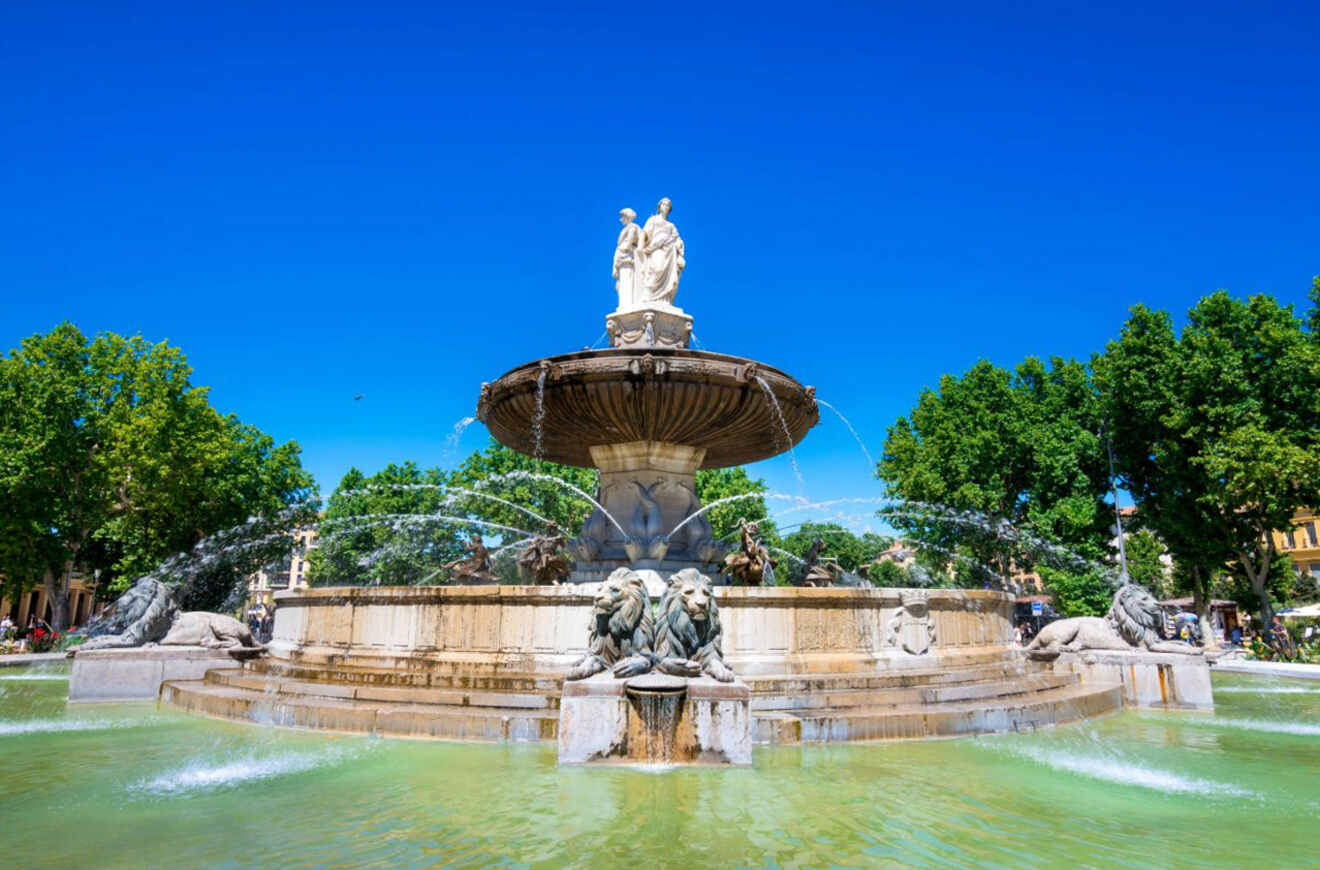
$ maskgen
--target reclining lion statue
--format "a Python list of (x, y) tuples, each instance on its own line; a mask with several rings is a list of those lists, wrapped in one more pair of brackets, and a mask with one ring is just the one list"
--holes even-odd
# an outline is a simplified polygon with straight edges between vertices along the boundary
[(1163, 618), (1159, 604), (1146, 589), (1136, 584), (1129, 583), (1118, 588), (1106, 617), (1080, 617), (1059, 620), (1045, 625), (1027, 648), (1032, 658), (1049, 660), (1055, 658), (1063, 651), (1104, 650), (1130, 651), (1140, 649), (1156, 652), (1200, 655), (1202, 650), (1183, 643), (1163, 641), (1159, 633)]
[(258, 646), (248, 627), (230, 616), (205, 612), (181, 612), (170, 588), (150, 576), (141, 578), (113, 604), (106, 615), (89, 628), (90, 639), (76, 648), (80, 651), (100, 649), (137, 647), (155, 644), (198, 646), (228, 649)]
[(655, 656), (657, 669), (674, 676), (696, 677), (706, 674), (721, 682), (732, 682), (736, 676), (723, 660), (721, 623), (710, 580), (693, 568), (686, 568), (673, 574), (660, 602), (660, 616), (656, 631)]
[(609, 669), (618, 678), (635, 676), (650, 671), (654, 661), (653, 651), (654, 624), (649, 600), (642, 577), (624, 566), (615, 570), (601, 587), (594, 602), (591, 617), (587, 654), (571, 669), (566, 678), (570, 680), (583, 679)]

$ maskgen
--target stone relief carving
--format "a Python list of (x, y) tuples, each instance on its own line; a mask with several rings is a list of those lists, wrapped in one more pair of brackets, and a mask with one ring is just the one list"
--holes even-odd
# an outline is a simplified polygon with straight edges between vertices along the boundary
[(905, 652), (915, 655), (924, 655), (937, 640), (935, 623), (930, 617), (928, 604), (929, 592), (923, 589), (902, 589), (900, 593), (900, 606), (891, 617), (887, 625), (886, 646), (900, 646)]
[(617, 678), (635, 676), (650, 671), (654, 662), (654, 622), (643, 579), (634, 571), (622, 567), (615, 570), (601, 586), (593, 604), (588, 639), (588, 652), (569, 672), (566, 679), (579, 680), (610, 669)]
[(1055, 621), (1044, 627), (1027, 648), (1032, 659), (1055, 659), (1062, 651), (1103, 650), (1129, 651), (1139, 649), (1155, 652), (1200, 655), (1203, 650), (1187, 644), (1162, 640), (1159, 629), (1162, 625), (1162, 613), (1158, 603), (1147, 589), (1130, 582), (1118, 588), (1106, 617), (1079, 617)]
[(732, 682), (736, 676), (723, 660), (721, 623), (710, 579), (696, 570), (688, 567), (672, 575), (660, 602), (654, 651), (657, 669), (672, 676), (695, 677), (706, 674), (721, 682)]

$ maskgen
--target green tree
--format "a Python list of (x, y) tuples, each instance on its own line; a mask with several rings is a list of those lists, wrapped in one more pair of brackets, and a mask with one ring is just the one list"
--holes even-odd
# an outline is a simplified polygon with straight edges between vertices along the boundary
[(743, 519), (757, 523), (760, 536), (768, 543), (778, 545), (778, 535), (765, 498), (768, 488), (763, 479), (751, 477), (743, 466), (727, 468), (697, 470), (695, 480), (696, 494), (704, 507), (722, 499), (737, 496), (748, 496), (710, 509), (704, 514), (710, 521), (716, 540), (728, 541), (736, 537)]
[(1105, 613), (1111, 605), (1115, 592), (1108, 573), (1098, 564), (1077, 570), (1041, 565), (1038, 570), (1045, 585), (1053, 595), (1053, 605), (1057, 611), (1067, 617), (1080, 616), (1097, 616)]
[(431, 582), (442, 576), (443, 565), (461, 554), (461, 540), (473, 527), (438, 518), (453, 514), (446, 504), (446, 476), (438, 469), (420, 469), (413, 461), (390, 465), (370, 477), (351, 467), (327, 501), (325, 513), (320, 525), (316, 547), (308, 554), (308, 580), (312, 585), (408, 585)]
[(1124, 545), (1130, 581), (1149, 588), (1160, 600), (1172, 597), (1173, 590), (1171, 573), (1162, 559), (1168, 551), (1160, 540), (1150, 529), (1141, 529), (1129, 533)]
[(845, 571), (855, 572), (861, 564), (867, 564), (892, 544), (892, 539), (870, 532), (859, 535), (836, 523), (805, 522), (793, 533), (783, 537), (782, 548), (803, 559), (817, 537), (827, 545), (821, 556), (835, 559)]
[[(492, 439), (483, 451), (474, 452), (447, 477), (454, 496), (462, 496), (457, 490), (466, 489), (498, 496), (526, 509), (514, 508), (480, 496), (463, 496), (456, 503), (456, 507), (468, 515), (534, 533), (544, 531), (544, 523), (529, 514), (528, 510), (556, 524), (568, 535), (575, 535), (594, 507), (590, 501), (555, 480), (573, 487), (594, 498), (597, 494), (597, 471), (593, 469), (558, 464), (536, 459), (507, 447)], [(550, 476), (551, 481), (536, 479), (528, 475)]]
[[(282, 510), (313, 495), (312, 478), (301, 468), (296, 444), (275, 447), (267, 436), (213, 411), (205, 389), (190, 384), (191, 371), (178, 348), (105, 333), (89, 341), (71, 324), (62, 324), (50, 333), (29, 337), (0, 362), (0, 506), (7, 542), (0, 551), (0, 571), (13, 583), (31, 583), (39, 573), (52, 605), (52, 621), (58, 629), (67, 626), (68, 585), (75, 569), (104, 570), (119, 589), (172, 553), (189, 548), (211, 534), (255, 514), (281, 515), (286, 530), (300, 519)], [(229, 545), (224, 558), (210, 560), (204, 571), (213, 576), (227, 570), (232, 580), (292, 542), (287, 536), (256, 547)]]
[(1242, 301), (1220, 291), (1201, 300), (1189, 313), (1186, 327), (1177, 335), (1167, 314), (1136, 305), (1121, 334), (1094, 363), (1110, 420), (1122, 479), (1141, 509), (1142, 522), (1160, 536), (1179, 565), (1179, 577), (1191, 587), (1199, 616), (1207, 619), (1209, 585), (1226, 564), (1235, 563), (1256, 595), (1263, 623), (1268, 624), (1274, 612), (1267, 583), (1277, 555), (1271, 531), (1287, 526), (1298, 508), (1315, 505), (1320, 497), (1320, 346), (1293, 312), (1266, 294)]
[[(1093, 560), (1103, 554), (1109, 511), (1104, 500), (1108, 488), (1105, 455), (1100, 442), (1101, 410), (1084, 364), (1052, 357), (1049, 366), (1031, 357), (1011, 373), (982, 360), (961, 377), (943, 376), (938, 390), (923, 390), (916, 407), (890, 427), (878, 471), (893, 495), (908, 501), (935, 505), (937, 509), (886, 513), (908, 540), (947, 552), (963, 553), (1007, 579), (1016, 568), (1025, 568), (1048, 553), (1033, 542), (1038, 538), (1072, 549)], [(975, 511), (989, 519), (983, 527), (965, 521), (948, 511)], [(1000, 520), (1032, 534), (1005, 536)]]

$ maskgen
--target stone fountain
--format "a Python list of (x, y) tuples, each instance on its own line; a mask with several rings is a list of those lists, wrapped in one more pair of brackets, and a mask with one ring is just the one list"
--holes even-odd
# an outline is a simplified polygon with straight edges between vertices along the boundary
[[(1062, 625), (1052, 647), (1023, 651), (1013, 645), (1013, 596), (993, 590), (844, 587), (817, 547), (799, 588), (770, 585), (774, 563), (748, 523), (737, 551), (726, 554), (713, 535), (695, 491), (695, 471), (754, 462), (791, 450), (819, 420), (813, 389), (758, 361), (691, 349), (692, 318), (673, 303), (686, 262), (684, 244), (663, 201), (641, 228), (625, 208), (613, 262), (618, 307), (605, 318), (611, 348), (541, 358), (513, 369), (481, 389), (477, 414), (498, 441), (525, 454), (600, 471), (598, 506), (571, 541), (549, 528), (518, 558), (522, 585), (499, 585), (483, 541), (474, 534), (449, 586), (327, 587), (278, 593), (274, 635), (263, 656), (238, 668), (210, 668), (201, 679), (166, 679), (159, 692), (162, 703), (212, 716), (305, 728), (394, 736), (497, 741), (556, 740), (564, 763), (595, 761), (750, 763), (752, 744), (920, 738), (1031, 729), (1109, 712), (1130, 705), (1205, 709), (1210, 681), (1203, 659), (1156, 649), (1145, 631), (1114, 640), (1103, 625), (1146, 626), (1144, 598), (1116, 597), (1113, 619)], [(711, 576), (735, 574), (742, 586), (716, 586)]]
[(697, 469), (733, 466), (767, 459), (792, 449), (820, 419), (813, 390), (778, 370), (751, 359), (691, 349), (692, 318), (673, 303), (685, 261), (683, 241), (668, 217), (670, 205), (666, 198), (641, 230), (631, 223), (632, 209), (621, 212), (624, 223), (614, 257), (618, 309), (605, 318), (611, 348), (558, 355), (527, 363), (482, 386), (476, 414), (497, 440), (515, 450), (559, 463), (600, 469), (599, 508), (589, 517), (571, 547), (577, 566), (570, 579), (575, 582), (599, 582), (621, 565), (643, 571), (652, 595), (660, 594), (665, 576), (688, 567), (714, 573), (723, 554), (704, 515), (693, 518), (701, 509), (693, 478)]

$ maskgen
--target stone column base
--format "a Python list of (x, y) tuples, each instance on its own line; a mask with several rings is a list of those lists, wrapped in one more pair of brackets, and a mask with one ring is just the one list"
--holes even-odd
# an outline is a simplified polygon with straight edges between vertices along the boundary
[(590, 447), (592, 462), (601, 470), (598, 497), (606, 512), (597, 509), (588, 518), (570, 548), (578, 568), (574, 578), (577, 583), (603, 579), (620, 565), (664, 571), (713, 565), (722, 555), (714, 539), (708, 519), (703, 515), (677, 528), (702, 507), (695, 493), (695, 472), (705, 458), (705, 449), (666, 442), (638, 441)]
[(606, 327), (613, 347), (630, 349), (654, 347), (659, 348), (688, 348), (692, 329), (692, 317), (676, 306), (654, 303), (626, 311), (616, 311), (606, 318)]
[(1062, 652), (1050, 667), (1055, 673), (1072, 672), (1079, 674), (1083, 685), (1101, 683), (1121, 683), (1125, 705), (1140, 708), (1205, 710), (1213, 712), (1214, 702), (1208, 663), (1204, 656), (1163, 653), (1089, 650), (1080, 652)]
[[(560, 764), (603, 762), (682, 764), (702, 763), (751, 765), (750, 692), (740, 680), (725, 684), (706, 677), (685, 680), (652, 674), (630, 680), (616, 679), (605, 673), (581, 681), (565, 681), (561, 701), (558, 734)], [(682, 684), (683, 698), (677, 702), (664, 757), (657, 757), (645, 736), (644, 714), (639, 710), (637, 698), (630, 698), (626, 691), (629, 682), (652, 680), (667, 682), (676, 688)]]

